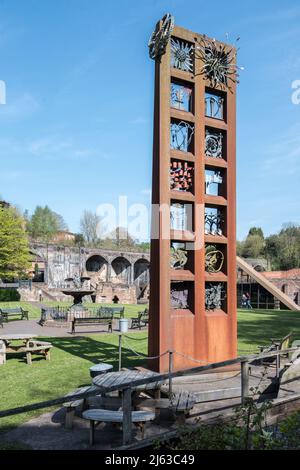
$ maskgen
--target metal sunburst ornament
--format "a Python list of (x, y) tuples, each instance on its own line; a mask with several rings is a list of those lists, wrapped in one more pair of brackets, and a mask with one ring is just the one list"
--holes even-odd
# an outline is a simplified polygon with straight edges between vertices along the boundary
[(243, 67), (239, 67), (236, 63), (237, 51), (233, 48), (229, 48), (224, 44), (217, 43), (215, 39), (209, 39), (204, 35), (196, 46), (195, 51), (195, 58), (203, 61), (203, 65), (201, 69), (200, 74), (204, 75), (210, 82), (212, 87), (216, 88), (218, 86), (230, 88), (229, 83), (230, 81), (234, 83), (239, 83), (238, 76), (239, 78), (238, 70), (243, 70)]
[(160, 61), (161, 56), (165, 54), (166, 48), (171, 36), (172, 32), (174, 28), (174, 18), (169, 12), (161, 19), (162, 23), (160, 28), (155, 30), (152, 34), (150, 38), (148, 43), (149, 51), (149, 55), (151, 59), (155, 60)]
[(171, 38), (171, 66), (178, 69), (189, 72), (193, 72), (193, 63), (194, 49), (193, 45), (179, 39)]

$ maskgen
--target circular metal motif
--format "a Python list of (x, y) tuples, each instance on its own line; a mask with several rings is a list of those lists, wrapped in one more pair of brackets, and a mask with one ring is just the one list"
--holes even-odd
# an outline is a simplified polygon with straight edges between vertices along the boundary
[(172, 32), (174, 28), (174, 18), (169, 12), (162, 19), (162, 24), (159, 30), (155, 30), (152, 34), (150, 38), (148, 43), (149, 51), (149, 55), (151, 59), (156, 60), (160, 60), (161, 56), (165, 53), (167, 45), (170, 39)]

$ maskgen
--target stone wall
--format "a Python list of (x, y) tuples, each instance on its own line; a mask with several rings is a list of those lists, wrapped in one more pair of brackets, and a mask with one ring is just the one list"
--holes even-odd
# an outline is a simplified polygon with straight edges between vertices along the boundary
[(116, 295), (121, 303), (137, 303), (140, 292), (146, 292), (146, 288), (149, 283), (149, 277), (150, 257), (149, 253), (126, 252), (80, 247), (74, 247), (40, 244), (35, 243), (31, 245), (31, 251), (38, 262), (39, 268), (43, 271), (44, 283), (49, 294), (57, 298), (60, 289), (68, 287), (67, 278), (71, 278), (78, 273), (86, 273), (91, 279), (90, 285), (95, 291), (97, 301), (112, 302)]

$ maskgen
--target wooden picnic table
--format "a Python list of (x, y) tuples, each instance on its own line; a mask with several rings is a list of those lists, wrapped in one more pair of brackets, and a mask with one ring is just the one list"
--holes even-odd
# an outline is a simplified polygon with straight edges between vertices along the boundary
[[(145, 379), (156, 376), (160, 375), (156, 372), (145, 370), (124, 370), (126, 371), (112, 372), (107, 374), (96, 376), (93, 380), (94, 385), (99, 388), (100, 393), (104, 394), (108, 391), (111, 386), (122, 385), (129, 382), (133, 382), (135, 380)], [(154, 390), (155, 392), (159, 392), (162, 384), (161, 380), (156, 382), (154, 382), (140, 385), (136, 387), (132, 387), (132, 390), (137, 392), (141, 391)]]
[(9, 347), (10, 343), (12, 343), (14, 341), (23, 341), (25, 346), (27, 347), (29, 342), (34, 338), (35, 338), (39, 335), (33, 334), (6, 334), (4, 335), (0, 335), (0, 340), (4, 341), (6, 347)]

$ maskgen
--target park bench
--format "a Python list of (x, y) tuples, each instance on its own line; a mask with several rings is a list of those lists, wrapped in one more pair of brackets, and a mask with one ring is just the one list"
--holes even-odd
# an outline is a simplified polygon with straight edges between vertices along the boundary
[(28, 315), (28, 311), (25, 310), (21, 307), (18, 307), (14, 308), (2, 308), (1, 307), (0, 312), (2, 319), (3, 320), (7, 322), (8, 320), (8, 318), (15, 316), (20, 316), (21, 321), (22, 320), (24, 319), (28, 320), (29, 319)]
[[(82, 411), (87, 408), (87, 403), (88, 398), (78, 398), (71, 401), (66, 401), (63, 405), (64, 408), (66, 408), (65, 421), (65, 429), (72, 429), (73, 425), (73, 421), (75, 414), (76, 408), (80, 407)], [(70, 392), (66, 395), (66, 399), (68, 396), (79, 395), (90, 392), (97, 391), (98, 389), (97, 387), (92, 385), (92, 386), (81, 387)]]
[(142, 326), (146, 326), (149, 322), (149, 313), (148, 309), (143, 310), (145, 311), (139, 312), (138, 313), (138, 317), (132, 318), (131, 324), (131, 328), (139, 327), (137, 328), (141, 329)]
[(113, 313), (111, 309), (112, 308), (104, 307), (100, 307), (97, 311), (95, 315), (96, 316), (89, 317), (77, 318), (75, 317), (72, 321), (72, 329), (71, 333), (75, 333), (75, 330), (76, 324), (83, 325), (97, 324), (102, 325), (108, 325), (108, 331), (112, 332)]
[[(95, 426), (103, 422), (116, 424), (119, 423), (123, 423), (123, 411), (110, 410), (100, 409), (90, 409), (82, 413), (82, 418), (90, 421), (90, 445), (93, 445), (94, 443)], [(151, 421), (155, 419), (155, 413), (148, 411), (131, 411), (131, 419), (134, 424), (140, 428), (142, 434), (142, 438), (144, 438), (144, 427), (146, 422)]]
[[(292, 331), (289, 334), (284, 337), (280, 339), (270, 338), (271, 344), (268, 346), (259, 346), (260, 352), (261, 353), (263, 353), (278, 350), (284, 350), (289, 348), (292, 341), (293, 335)], [(261, 360), (261, 364), (268, 364), (276, 359), (277, 358), (273, 357), (271, 358), (266, 358)], [(280, 360), (280, 355), (279, 358)]]
[(120, 318), (124, 318), (125, 307), (100, 307), (100, 310), (104, 310), (108, 312), (112, 312), (114, 317), (118, 316)]

